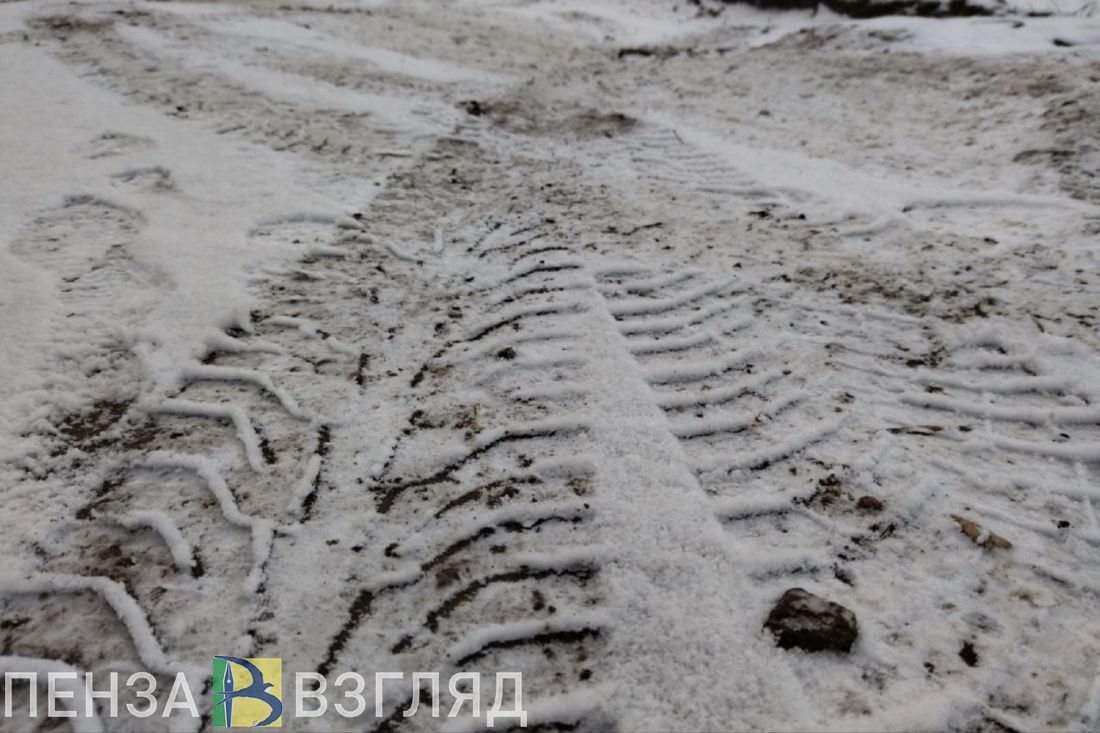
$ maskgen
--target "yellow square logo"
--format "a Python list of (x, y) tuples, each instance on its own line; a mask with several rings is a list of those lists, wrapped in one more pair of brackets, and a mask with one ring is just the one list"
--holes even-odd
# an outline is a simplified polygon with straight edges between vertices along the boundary
[(253, 727), (281, 727), (283, 714), (282, 691), (282, 660), (278, 658), (242, 658), (230, 656), (215, 656), (213, 660), (213, 728)]

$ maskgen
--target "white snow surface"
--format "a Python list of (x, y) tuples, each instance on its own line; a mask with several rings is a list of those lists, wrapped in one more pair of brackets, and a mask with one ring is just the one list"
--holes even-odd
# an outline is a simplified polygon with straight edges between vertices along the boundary
[[(382, 696), (388, 715), (408, 706), (412, 671), (522, 671), (531, 724), (571, 730), (1094, 730), (1100, 720), (1100, 288), (1097, 243), (1100, 232), (1100, 17), (1083, 7), (1011, 5), (996, 17), (851, 20), (822, 11), (776, 12), (713, 2), (523, 0), (234, 2), (0, 1), (0, 482), (5, 508), (0, 544), (0, 666), (6, 671), (188, 671), (200, 706), (212, 654), (283, 658), (286, 671), (406, 671)], [(849, 654), (780, 649), (762, 625), (790, 587), (803, 587), (854, 612), (860, 636)], [(480, 721), (419, 716), (392, 721), (410, 730), (477, 729)], [(292, 731), (376, 728), (333, 716), (283, 722)], [(74, 730), (143, 730), (140, 719), (105, 720), (102, 707)]]

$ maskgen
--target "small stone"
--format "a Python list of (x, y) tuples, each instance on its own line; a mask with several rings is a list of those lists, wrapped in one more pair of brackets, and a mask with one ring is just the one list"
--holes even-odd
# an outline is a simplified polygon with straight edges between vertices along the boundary
[(793, 588), (786, 591), (772, 610), (764, 627), (774, 635), (778, 646), (785, 649), (797, 647), (809, 652), (826, 651), (849, 652), (858, 635), (858, 627), (855, 615), (851, 610), (815, 595), (801, 588)]
[(987, 550), (1002, 549), (1006, 550), (1012, 548), (1012, 543), (1003, 537), (983, 528), (975, 522), (959, 515), (953, 514), (949, 516), (960, 526), (961, 531), (977, 545)]
[(870, 495), (866, 495), (859, 498), (856, 505), (861, 510), (877, 512), (883, 510), (883, 505), (882, 501), (875, 497)]
[(515, 359), (517, 354), (513, 347), (505, 347), (497, 352), (496, 356), (499, 358), (509, 360)]
[(973, 667), (978, 664), (979, 658), (974, 646), (971, 642), (964, 642), (959, 652), (960, 657), (968, 666)]

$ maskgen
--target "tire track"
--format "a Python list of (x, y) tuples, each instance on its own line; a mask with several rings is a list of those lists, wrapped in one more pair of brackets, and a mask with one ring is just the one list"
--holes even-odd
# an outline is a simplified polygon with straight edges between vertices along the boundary
[[(2, 653), (92, 668), (106, 660), (135, 658), (151, 668), (208, 657), (210, 648), (284, 657), (289, 670), (523, 671), (533, 725), (547, 729), (819, 727), (822, 715), (866, 722), (974, 672), (957, 651), (964, 642), (991, 662), (1014, 645), (1019, 674), (1054, 689), (1062, 672), (1095, 668), (1085, 651), (1055, 667), (1041, 653), (1049, 640), (1069, 636), (1086, 651), (1095, 582), (1097, 423), (1093, 354), (989, 316), (981, 303), (930, 303), (908, 285), (840, 288), (834, 264), (855, 236), (829, 222), (806, 223), (800, 192), (767, 187), (667, 128), (553, 96), (530, 103), (531, 90), (503, 90), (491, 101), (458, 100), (444, 85), (358, 72), (358, 63), (300, 49), (276, 59), (240, 42), (240, 33), (176, 15), (89, 13), (40, 19), (31, 30), (63, 59), (133, 100), (327, 167), (331, 175), (388, 174), (362, 201), (351, 225), (294, 218), (257, 224), (250, 237), (301, 253), (286, 264), (257, 266), (251, 278), (255, 307), (206, 344), (163, 400), (99, 399), (52, 417), (49, 447), (73, 459), (64, 472), (37, 477), (52, 499), (63, 481), (82, 474), (81, 499), (52, 532), (29, 543), (36, 575), (4, 587)], [(75, 200), (35, 221), (22, 248), (72, 284), (73, 333), (106, 331), (113, 288), (152, 288), (125, 253), (141, 218), (94, 200)], [(804, 585), (858, 610), (864, 641), (849, 659), (791, 658), (759, 631), (771, 603), (791, 585)], [(1017, 690), (1002, 677), (965, 678), (978, 703), (949, 703), (951, 720), (996, 719)], [(406, 120), (463, 103), (438, 129), (408, 129), (355, 108), (369, 96), (415, 100)], [(399, 711), (425, 693), (407, 686), (388, 692), (378, 730), (435, 728), (427, 714), (404, 719)], [(131, 356), (80, 355), (96, 363), (87, 395), (140, 377)], [(168, 168), (121, 170), (112, 184), (160, 196), (180, 193)], [(82, 223), (85, 213), (106, 231), (80, 232), (77, 241), (122, 241), (104, 251), (67, 253), (53, 229)], [(1013, 555), (975, 547), (950, 516), (965, 516), (1013, 542)], [(107, 133), (86, 146), (92, 158), (151, 146), (145, 138)], [(271, 80), (323, 89), (332, 110), (289, 98)], [(580, 53), (556, 73), (600, 70), (597, 53)], [(215, 68), (196, 68), (187, 43), (211, 53)], [(901, 572), (935, 553), (937, 574)], [(1034, 723), (1050, 709), (1035, 701), (1019, 714)], [(808, 675), (827, 675), (837, 689), (807, 684)], [(338, 20), (373, 28), (366, 12)], [(320, 10), (264, 11), (291, 19)], [(215, 628), (196, 628), (195, 617), (221, 619)], [(81, 639), (80, 659), (59, 639)], [(906, 609), (897, 597), (928, 599)]]

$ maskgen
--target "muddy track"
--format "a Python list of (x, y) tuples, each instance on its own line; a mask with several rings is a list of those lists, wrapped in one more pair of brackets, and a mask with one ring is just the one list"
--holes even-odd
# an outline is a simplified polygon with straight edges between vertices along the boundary
[[(1086, 371), (1096, 369), (1095, 353), (1052, 338), (1038, 347), (995, 285), (1000, 270), (936, 272), (933, 256), (881, 280), (847, 260), (849, 242), (884, 225), (883, 249), (948, 236), (951, 220), (919, 212), (883, 223), (873, 210), (825, 222), (804, 215), (813, 198), (773, 184), (662, 117), (547, 103), (548, 121), (526, 104), (540, 90), (514, 89), (474, 109), (443, 84), (355, 76), (348, 59), (266, 59), (181, 14), (92, 15), (88, 19), (49, 16), (31, 25), (35, 38), (88, 79), (140, 104), (343, 175), (377, 164), (375, 189), (340, 223), (294, 217), (256, 223), (248, 241), (294, 248), (298, 256), (250, 272), (251, 310), (180, 369), (171, 391), (151, 396), (123, 337), (138, 315), (116, 311), (112, 288), (154, 292), (159, 278), (129, 257), (143, 217), (103, 201), (77, 197), (33, 217), (12, 252), (62, 276), (67, 314), (56, 330), (71, 381), (97, 400), (77, 405), (55, 384), (57, 410), (42, 417), (42, 462), (22, 465), (20, 480), (65, 501), (65, 518), (26, 546), (37, 575), (7, 584), (0, 605), (1, 653), (62, 661), (82, 670), (125, 658), (163, 675), (221, 653), (283, 657), (288, 668), (321, 671), (521, 671), (539, 729), (811, 725), (831, 716), (872, 717), (970, 672), (955, 648), (975, 641), (990, 658), (1011, 646), (1038, 688), (1094, 674), (1085, 610), (1100, 590), (1088, 560), (1100, 541), (1090, 512), (1100, 419)], [(804, 668), (759, 632), (769, 606), (787, 588), (808, 583), (860, 612), (869, 652), (813, 668), (841, 681), (836, 689), (804, 684)], [(396, 119), (328, 110), (287, 99), (296, 83), (413, 101)], [(971, 679), (976, 698), (953, 706), (946, 724), (961, 728), (998, 720), (1014, 685), (993, 676)], [(1010, 559), (977, 550), (950, 517), (955, 513), (996, 529), (1024, 551)], [(112, 185), (179, 195), (169, 167), (120, 167)], [(438, 720), (399, 716), (419, 690), (394, 689), (376, 730), (433, 730)], [(909, 609), (893, 603), (930, 582), (896, 568), (935, 552), (945, 582)], [(1074, 688), (1058, 703), (1033, 701), (1011, 711), (1022, 720), (1072, 719), (1084, 692)], [(149, 140), (108, 130), (87, 144), (90, 158), (150, 148)], [(188, 41), (239, 66), (192, 68), (178, 45)], [(1066, 635), (1079, 640), (1080, 652), (1053, 665), (1044, 661), (1044, 641)], [(745, 690), (722, 684), (733, 655), (756, 700), (744, 707)], [(296, 77), (281, 88), (247, 84), (256, 68)], [(811, 714), (783, 699), (775, 680), (805, 689)], [(989, 263), (987, 250), (960, 235), (960, 258)], [(579, 53), (578, 69), (606, 63), (602, 53)], [(1018, 646), (1021, 613), (1039, 628)], [(919, 284), (929, 279), (941, 296), (921, 299)]]

